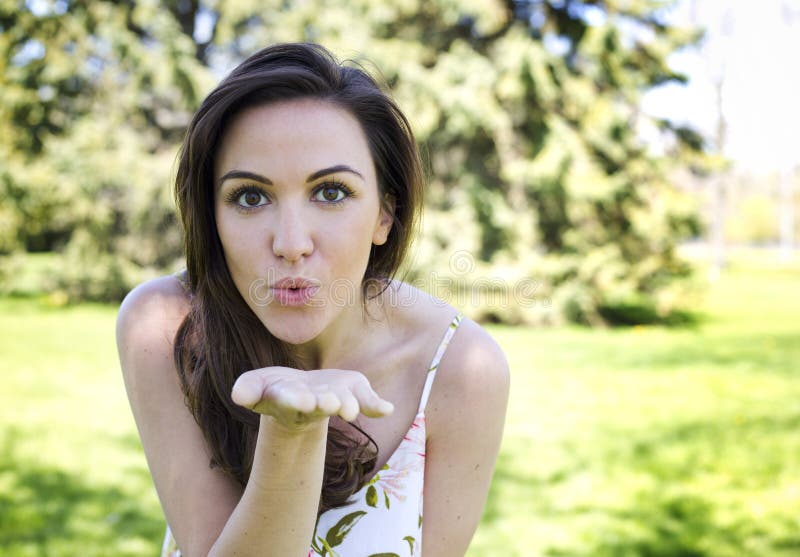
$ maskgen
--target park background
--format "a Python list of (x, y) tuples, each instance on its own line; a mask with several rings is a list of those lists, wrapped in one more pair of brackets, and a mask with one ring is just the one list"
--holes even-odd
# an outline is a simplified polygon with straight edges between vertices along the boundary
[(141, 280), (180, 269), (181, 237), (170, 190), (176, 149), (193, 110), (218, 79), (248, 54), (274, 41), (317, 41), (379, 75), (409, 116), (427, 166), (426, 216), (405, 278), (451, 302), (487, 327), (507, 352), (512, 372), (512, 391), (505, 436), (487, 507), (469, 554), (610, 557), (790, 556), (800, 554), (800, 325), (800, 264), (797, 260), (800, 94), (795, 58), (800, 49), (800, 5), (792, 1), (512, 0), (260, 1), (0, 1), (0, 379), (0, 554), (10, 556), (157, 555), (165, 526), (124, 393), (114, 342), (114, 318), (121, 297)]

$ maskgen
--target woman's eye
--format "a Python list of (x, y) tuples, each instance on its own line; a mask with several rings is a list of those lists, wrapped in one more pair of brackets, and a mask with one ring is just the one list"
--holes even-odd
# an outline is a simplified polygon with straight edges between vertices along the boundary
[(350, 195), (350, 192), (348, 188), (342, 184), (332, 184), (330, 185), (326, 185), (320, 188), (316, 193), (317, 199), (321, 201), (332, 203), (338, 203), (342, 201)]
[(239, 205), (249, 208), (253, 208), (264, 204), (266, 200), (265, 196), (261, 193), (257, 191), (253, 190), (249, 190), (244, 192), (239, 196), (238, 201)]
[[(228, 202), (245, 211), (259, 208), (259, 207), (270, 204), (270, 198), (263, 192), (259, 189), (251, 187), (244, 187), (231, 193), (227, 198)], [(342, 202), (347, 198), (352, 196), (352, 192), (346, 185), (339, 183), (330, 183), (320, 187), (314, 192), (313, 197), (315, 201), (330, 205), (334, 205)]]

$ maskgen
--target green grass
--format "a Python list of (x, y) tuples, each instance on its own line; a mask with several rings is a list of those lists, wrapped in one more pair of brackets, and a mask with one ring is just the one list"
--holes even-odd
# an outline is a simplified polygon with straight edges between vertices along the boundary
[[(800, 267), (780, 268), (749, 256), (745, 263), (733, 265), (707, 293), (700, 323), (690, 330), (647, 327), (602, 330), (489, 328), (508, 353), (512, 371), (512, 393), (504, 441), (488, 505), (468, 556), (715, 557), (739, 556), (780, 557), (800, 554), (800, 278)], [(0, 299), (0, 556), (150, 556), (158, 554), (164, 523), (144, 460), (119, 373), (113, 336), (115, 307), (95, 305), (53, 309), (33, 299)]]
[(0, 552), (4, 556), (140, 556), (157, 554), (158, 537), (163, 534), (163, 521), (128, 405), (118, 367), (114, 337), (115, 308), (89, 305), (65, 309), (48, 308), (30, 300), (1, 300), (0, 307), (0, 373), (3, 387), (0, 396)]
[(721, 280), (708, 289), (699, 326), (682, 330), (648, 327), (619, 330), (530, 330), (502, 328), (492, 329), (509, 356), (512, 372), (512, 394), (505, 437), (486, 513), (469, 556), (524, 555), (615, 557), (787, 556), (800, 554), (800, 273), (800, 268), (781, 268), (747, 259), (750, 264), (734, 263)]

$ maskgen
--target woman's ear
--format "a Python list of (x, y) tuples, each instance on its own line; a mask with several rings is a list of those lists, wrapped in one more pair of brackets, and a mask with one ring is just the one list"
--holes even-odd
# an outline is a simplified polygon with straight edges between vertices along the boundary
[(381, 205), (379, 217), (373, 235), (373, 244), (378, 245), (382, 245), (387, 241), (393, 222), (395, 207), (396, 209), (395, 199), (387, 193), (384, 196), (384, 201)]

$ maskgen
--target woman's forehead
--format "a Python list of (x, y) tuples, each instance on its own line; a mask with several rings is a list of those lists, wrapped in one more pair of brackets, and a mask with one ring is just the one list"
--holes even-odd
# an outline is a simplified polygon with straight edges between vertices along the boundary
[(217, 179), (223, 174), (232, 170), (287, 172), (294, 170), (311, 173), (323, 168), (339, 165), (345, 165), (356, 169), (368, 179), (371, 174), (374, 180), (373, 164), (367, 139), (357, 119), (345, 109), (328, 102), (317, 100), (304, 99), (269, 104), (246, 109), (237, 115), (224, 132), (215, 162), (215, 175)]

